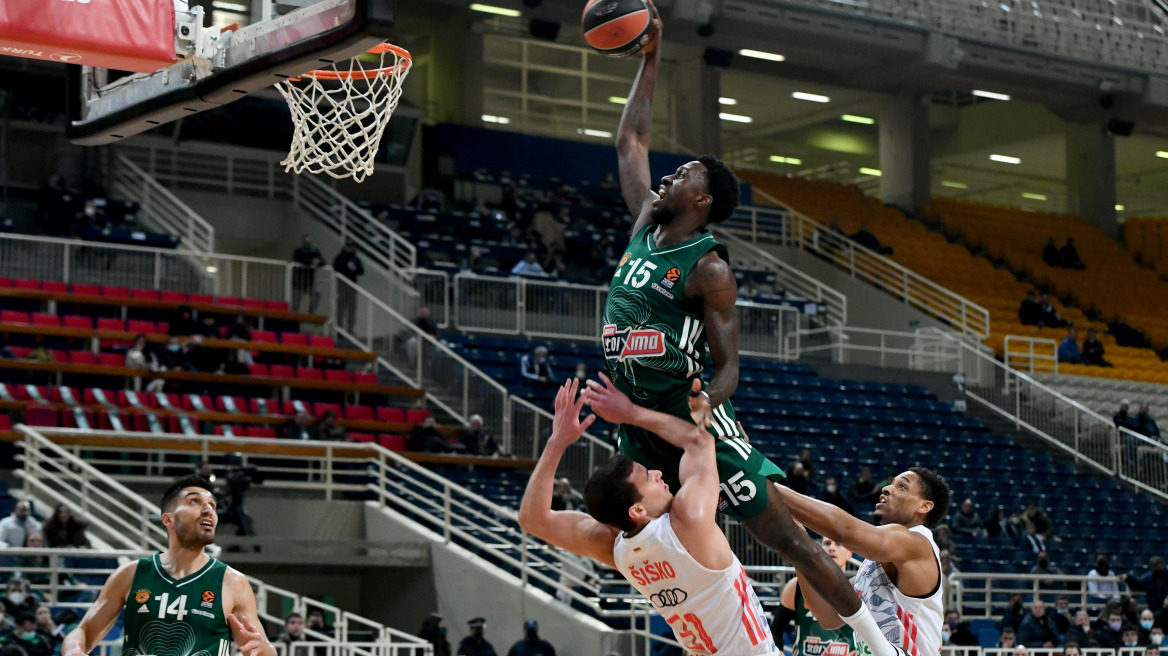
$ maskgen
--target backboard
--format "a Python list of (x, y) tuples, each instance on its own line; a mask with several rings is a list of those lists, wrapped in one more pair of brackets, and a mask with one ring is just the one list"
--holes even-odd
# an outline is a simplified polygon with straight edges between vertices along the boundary
[(69, 65), (69, 122), (65, 133), (72, 142), (82, 145), (108, 144), (192, 114), (222, 106), (251, 93), (333, 62), (352, 58), (389, 39), (393, 23), (393, 0), (295, 0), (297, 7), (281, 15), (273, 0), (251, 0), (253, 8), (234, 2), (207, 3), (217, 7), (226, 5), (251, 12), (256, 21), (241, 28), (208, 26), (202, 5), (188, 8), (185, 0), (175, 0), (175, 47), (178, 62), (151, 73), (136, 73), (121, 77), (105, 68)]

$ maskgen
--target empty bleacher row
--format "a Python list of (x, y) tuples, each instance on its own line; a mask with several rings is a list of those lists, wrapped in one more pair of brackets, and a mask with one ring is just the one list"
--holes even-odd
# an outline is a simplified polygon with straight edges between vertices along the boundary
[[(950, 481), (956, 501), (970, 496), (984, 516), (1001, 505), (1007, 514), (1032, 500), (1048, 509), (1060, 540), (1047, 542), (1054, 562), (1070, 571), (1087, 571), (1098, 549), (1112, 553), (1117, 566), (1138, 566), (1148, 556), (1143, 540), (1155, 540), (1159, 519), (1168, 513), (1149, 499), (1126, 492), (1113, 480), (1077, 473), (1071, 465), (1054, 461), (1048, 452), (1023, 449), (1008, 437), (994, 434), (922, 387), (820, 378), (806, 364), (747, 359), (741, 362), (740, 385), (732, 400), (754, 446), (785, 468), (803, 448), (811, 449), (820, 478), (832, 475), (842, 482), (851, 481), (861, 467), (868, 466), (879, 476), (918, 464), (934, 468)], [(445, 335), (445, 339), (473, 363), (496, 374), (511, 389), (545, 405), (554, 388), (529, 385), (519, 380), (518, 359), (536, 343), (511, 338)], [(1028, 572), (1034, 563), (1033, 552), (1010, 539), (984, 539), (977, 542), (961, 539), (964, 572)], [(592, 344), (547, 343), (554, 367), (571, 376), (577, 359), (597, 371), (598, 349)], [(494, 478), (475, 481), (486, 496), (502, 504), (516, 504), (522, 491), (517, 482)], [(1085, 513), (1072, 510), (1065, 502), (1070, 497), (1099, 512)]]

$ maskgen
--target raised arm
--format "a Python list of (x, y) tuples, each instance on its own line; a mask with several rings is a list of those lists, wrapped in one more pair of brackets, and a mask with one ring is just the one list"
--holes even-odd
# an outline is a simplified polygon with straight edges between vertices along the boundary
[(587, 514), (576, 511), (553, 511), (551, 507), (556, 469), (566, 449), (596, 420), (593, 414), (580, 423), (579, 415), (584, 403), (583, 394), (577, 400), (578, 380), (572, 379), (561, 387), (556, 398), (556, 409), (552, 434), (528, 482), (519, 512), (519, 525), (527, 532), (549, 543), (580, 555), (588, 557), (615, 568), (613, 548), (617, 530), (598, 522)]
[(686, 282), (686, 297), (701, 297), (704, 309), (703, 315), (713, 367), (713, 376), (705, 391), (709, 397), (711, 406), (716, 407), (729, 399), (737, 388), (739, 376), (739, 358), (738, 351), (739, 325), (736, 311), (737, 287), (733, 272), (728, 263), (712, 250), (699, 260)]
[(651, 211), (651, 203), (658, 196), (653, 189), (648, 156), (652, 129), (652, 107), (660, 61), (660, 47), (662, 26), (655, 7), (650, 0), (649, 5), (653, 14), (655, 27), (650, 39), (641, 50), (643, 61), (622, 114), (617, 133), (616, 143), (621, 191), (627, 205), (634, 218), (632, 230), (634, 234), (648, 222)]
[(88, 610), (77, 627), (67, 634), (61, 646), (61, 656), (85, 656), (101, 642), (117, 621), (125, 605), (136, 570), (137, 560), (118, 567), (105, 583), (98, 598)]
[(802, 495), (784, 486), (776, 486), (795, 520), (803, 524), (815, 532), (829, 538), (868, 560), (876, 560), (883, 563), (892, 562), (902, 564), (926, 553), (930, 559), (933, 555), (927, 539), (898, 524), (875, 526), (862, 521), (836, 506)]

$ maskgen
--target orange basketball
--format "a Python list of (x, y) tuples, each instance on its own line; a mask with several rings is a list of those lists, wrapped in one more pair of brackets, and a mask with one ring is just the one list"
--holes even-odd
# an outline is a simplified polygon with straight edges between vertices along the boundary
[(638, 53), (648, 40), (652, 30), (652, 16), (648, 4), (643, 0), (589, 0), (584, 9), (582, 20), (582, 28), (586, 41), (601, 54), (614, 57), (625, 57)]

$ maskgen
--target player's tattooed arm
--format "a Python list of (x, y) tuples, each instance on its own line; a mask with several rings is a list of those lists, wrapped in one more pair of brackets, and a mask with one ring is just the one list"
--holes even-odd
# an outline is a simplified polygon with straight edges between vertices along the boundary
[(648, 157), (652, 128), (653, 97), (657, 81), (660, 59), (660, 45), (662, 26), (656, 10), (650, 2), (656, 28), (650, 40), (642, 50), (644, 57), (621, 117), (616, 139), (620, 182), (623, 197), (634, 218), (633, 233), (641, 229), (649, 219), (652, 201), (658, 196), (654, 191)]
[(715, 252), (711, 251), (701, 258), (694, 267), (686, 283), (686, 295), (691, 298), (697, 296), (703, 299), (703, 318), (713, 365), (713, 377), (706, 389), (712, 407), (716, 407), (730, 398), (738, 386), (739, 368), (738, 344), (739, 328), (735, 304), (737, 299), (737, 287), (733, 272), (728, 264)]

